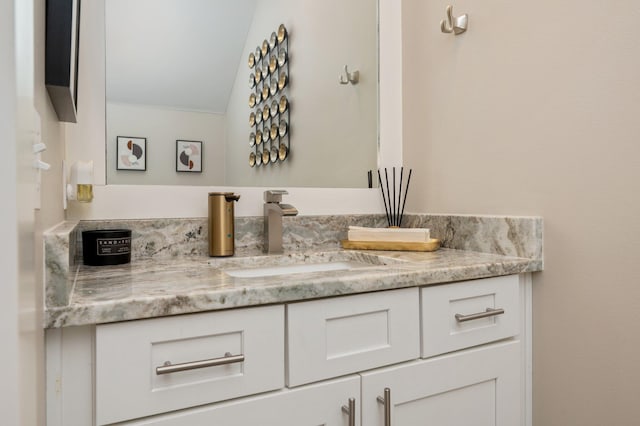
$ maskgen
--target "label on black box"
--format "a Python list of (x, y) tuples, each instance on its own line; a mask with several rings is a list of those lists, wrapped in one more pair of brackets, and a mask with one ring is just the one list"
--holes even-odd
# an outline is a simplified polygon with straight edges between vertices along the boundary
[(96, 239), (97, 247), (97, 256), (103, 256), (129, 254), (131, 250), (130, 251), (131, 237), (125, 237), (123, 238), (100, 238)]

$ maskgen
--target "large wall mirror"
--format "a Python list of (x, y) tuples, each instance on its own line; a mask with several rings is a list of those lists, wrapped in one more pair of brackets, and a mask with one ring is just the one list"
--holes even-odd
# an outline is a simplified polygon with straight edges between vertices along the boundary
[[(367, 186), (367, 171), (377, 169), (379, 148), (378, 101), (378, 0), (372, 0), (133, 0), (105, 0), (106, 92), (106, 172), (108, 184), (133, 185), (196, 185), (213, 186), (362, 188)], [(249, 167), (249, 76), (248, 57), (281, 23), (289, 29), (291, 155), (285, 162), (256, 168)], [(146, 138), (146, 170), (117, 170), (117, 140), (118, 136)], [(176, 171), (176, 140), (202, 141), (202, 173), (184, 173)], [(339, 84), (339, 78), (345, 65), (361, 74), (358, 84)]]

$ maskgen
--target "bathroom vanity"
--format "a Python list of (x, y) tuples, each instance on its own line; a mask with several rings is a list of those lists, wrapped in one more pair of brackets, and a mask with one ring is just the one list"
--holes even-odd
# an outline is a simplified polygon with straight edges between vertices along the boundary
[[(136, 260), (131, 265), (98, 269), (94, 267), (78, 267), (66, 305), (47, 308), (47, 426), (126, 424), (174, 426), (191, 425), (424, 425), (424, 418), (438, 425), (479, 424), (511, 426), (530, 424), (531, 312), (531, 273), (542, 269), (541, 240), (537, 258), (445, 248), (433, 253), (397, 252), (364, 252), (333, 250), (298, 251), (280, 256), (247, 256), (209, 261), (205, 257)], [(271, 266), (312, 265), (338, 262), (345, 265), (342, 270), (270, 274)], [(260, 267), (251, 277), (233, 276), (230, 271), (249, 270)], [(541, 229), (541, 221), (530, 229)]]

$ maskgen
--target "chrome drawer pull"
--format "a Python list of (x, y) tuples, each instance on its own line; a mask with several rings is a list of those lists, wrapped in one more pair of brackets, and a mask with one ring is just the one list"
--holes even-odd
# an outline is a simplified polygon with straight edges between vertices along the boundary
[(156, 374), (159, 375), (191, 370), (211, 367), (235, 363), (243, 362), (245, 358), (243, 354), (237, 355), (232, 355), (231, 353), (227, 352), (224, 357), (178, 364), (172, 364), (169, 360), (162, 366), (156, 367)]
[(505, 313), (505, 310), (501, 308), (487, 308), (485, 312), (476, 313), (467, 315), (459, 314), (455, 314), (455, 317), (458, 322), (463, 322), (495, 316), (500, 315)]
[(391, 403), (390, 388), (384, 388), (384, 397), (377, 396), (377, 401), (384, 406), (384, 415), (385, 419), (384, 422), (384, 426), (391, 426)]
[(347, 406), (342, 406), (342, 412), (348, 415), (349, 417), (349, 421), (348, 425), (351, 426), (355, 426), (356, 418), (356, 403), (355, 398), (349, 398), (348, 404), (348, 408)]

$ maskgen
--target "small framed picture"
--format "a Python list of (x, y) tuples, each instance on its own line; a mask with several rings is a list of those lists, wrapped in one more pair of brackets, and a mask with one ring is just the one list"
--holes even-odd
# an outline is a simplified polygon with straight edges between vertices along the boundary
[(117, 170), (125, 170), (146, 171), (146, 138), (135, 137), (117, 136)]
[(176, 140), (176, 172), (202, 172), (202, 149), (203, 143), (200, 141)]

